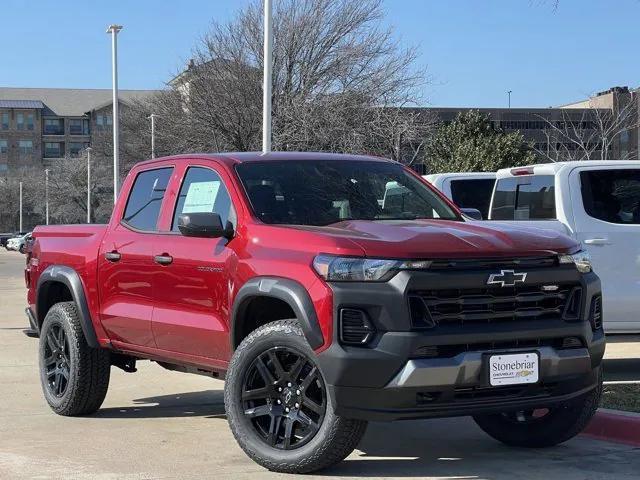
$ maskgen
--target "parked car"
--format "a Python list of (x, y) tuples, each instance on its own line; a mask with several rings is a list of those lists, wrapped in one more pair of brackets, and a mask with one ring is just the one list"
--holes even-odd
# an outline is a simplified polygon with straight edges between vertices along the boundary
[(14, 233), (4, 233), (0, 234), (0, 246), (1, 246), (6, 248), (6, 244), (9, 239), (14, 237), (17, 235)]
[(21, 236), (15, 237), (8, 240), (6, 246), (7, 250), (11, 250), (18, 251), (21, 253), (25, 253), (25, 249), (28, 241), (30, 240), (32, 233), (30, 232)]
[(640, 317), (638, 313), (640, 293), (640, 172), (640, 161), (580, 161), (576, 162), (566, 162), (500, 170), (497, 174), (497, 180), (490, 208), (489, 219), (514, 221), (519, 225), (552, 229), (570, 236), (581, 243), (592, 258), (594, 269), (602, 280), (604, 296), (605, 330), (611, 333), (640, 333)]
[[(133, 373), (138, 360), (151, 359), (167, 369), (225, 378), (224, 402), (230, 428), (241, 447), (255, 461), (273, 471), (302, 473), (318, 470), (341, 461), (356, 447), (370, 421), (471, 415), (485, 432), (506, 444), (524, 447), (552, 446), (575, 436), (586, 426), (598, 406), (602, 387), (601, 363), (605, 349), (599, 280), (576, 241), (559, 233), (466, 221), (457, 208), (419, 176), (399, 163), (371, 157), (290, 152), (284, 153), (196, 154), (151, 160), (136, 165), (125, 179), (109, 225), (37, 226), (25, 270), (30, 334), (39, 335), (40, 376), (46, 401), (60, 415), (85, 415), (100, 408), (108, 388), (111, 365)], [(384, 197), (393, 183), (402, 193), (402, 201)]]
[(24, 236), (24, 235), (29, 232), (16, 232), (12, 233), (8, 233), (0, 235), (0, 245), (6, 248), (7, 250), (7, 244), (10, 239), (19, 237)]

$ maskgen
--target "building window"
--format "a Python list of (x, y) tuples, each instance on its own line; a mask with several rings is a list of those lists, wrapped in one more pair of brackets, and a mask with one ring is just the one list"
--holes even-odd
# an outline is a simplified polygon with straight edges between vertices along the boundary
[(33, 142), (30, 140), (20, 140), (18, 143), (19, 151), (20, 155), (29, 155), (33, 154)]
[(35, 121), (34, 120), (34, 114), (32, 113), (28, 113), (26, 116), (26, 124), (27, 130), (32, 131), (34, 130)]
[(0, 154), (7, 154), (8, 152), (8, 144), (7, 140), (0, 140)]
[(7, 112), (2, 112), (0, 116), (0, 121), (1, 129), (4, 130), (8, 130), (9, 128), (9, 113)]
[(25, 122), (24, 113), (18, 112), (16, 118), (17, 130), (24, 130), (25, 128)]
[(64, 155), (64, 142), (45, 142), (44, 147), (44, 158), (62, 158)]
[(4, 164), (0, 164), (0, 172), (7, 172), (8, 168), (8, 166), (5, 162)]
[(43, 133), (46, 135), (64, 135), (64, 119), (58, 118), (45, 118), (43, 126)]
[(112, 116), (110, 115), (104, 114), (106, 115), (97, 115), (96, 120), (96, 124), (100, 127), (104, 127), (113, 125), (112, 124)]
[(69, 133), (72, 135), (89, 135), (89, 123), (88, 119), (69, 119)]
[(89, 146), (89, 142), (70, 142), (68, 146), (68, 150), (70, 155), (78, 155), (85, 149)]

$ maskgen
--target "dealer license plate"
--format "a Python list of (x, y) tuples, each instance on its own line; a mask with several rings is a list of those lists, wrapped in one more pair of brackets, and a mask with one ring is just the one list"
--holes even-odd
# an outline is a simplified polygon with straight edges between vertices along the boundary
[(537, 353), (526, 353), (493, 355), (489, 357), (489, 378), (491, 386), (498, 386), (507, 385), (536, 383), (539, 379), (539, 357)]

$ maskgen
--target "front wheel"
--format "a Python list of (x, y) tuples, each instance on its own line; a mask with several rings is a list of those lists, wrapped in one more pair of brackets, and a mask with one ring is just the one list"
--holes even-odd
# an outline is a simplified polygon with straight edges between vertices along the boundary
[(296, 320), (284, 320), (270, 323), (257, 329), (244, 339), (232, 357), (227, 374), (225, 388), (225, 406), (230, 427), (241, 448), (256, 462), (272, 471), (301, 474), (323, 469), (341, 461), (353, 451), (365, 432), (367, 423), (363, 421), (346, 419), (336, 415), (321, 372), (314, 360), (315, 354), (308, 344)]
[(473, 416), (474, 420), (482, 430), (497, 440), (510, 446), (540, 448), (553, 446), (566, 441), (572, 438), (584, 430), (595, 413), (599, 405), (602, 389), (602, 375), (600, 374), (598, 385), (594, 390), (574, 400), (569, 401), (561, 405), (547, 408), (496, 414)]

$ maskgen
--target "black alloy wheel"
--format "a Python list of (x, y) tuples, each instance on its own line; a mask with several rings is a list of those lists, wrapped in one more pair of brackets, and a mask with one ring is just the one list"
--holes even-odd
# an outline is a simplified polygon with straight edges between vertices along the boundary
[(298, 448), (310, 441), (317, 433), (324, 420), (327, 403), (326, 387), (318, 369), (303, 353), (293, 348), (278, 346), (269, 349), (258, 355), (246, 372), (242, 386), (242, 410), (261, 439), (267, 444), (280, 450), (289, 450)]
[(70, 378), (70, 356), (69, 343), (63, 326), (59, 323), (54, 323), (47, 333), (44, 348), (44, 364), (47, 387), (52, 395), (59, 398), (65, 394)]

